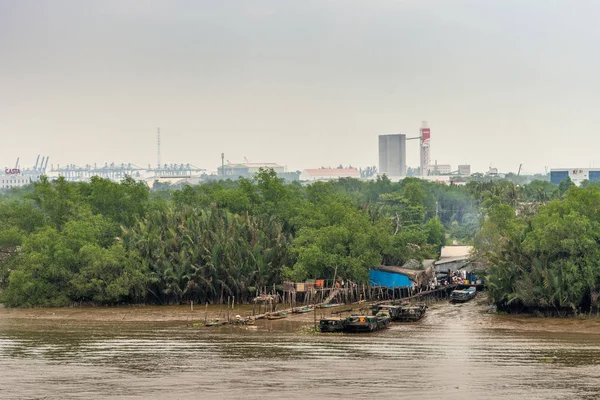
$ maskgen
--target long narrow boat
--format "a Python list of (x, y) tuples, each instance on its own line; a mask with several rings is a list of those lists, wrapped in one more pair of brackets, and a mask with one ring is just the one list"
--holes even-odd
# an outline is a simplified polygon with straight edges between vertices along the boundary
[(313, 311), (314, 311), (314, 307), (306, 306), (307, 307), (298, 308), (294, 308), (292, 311), (292, 313), (307, 313)]
[(228, 323), (228, 321), (226, 321), (217, 319), (215, 320), (210, 320), (205, 323), (205, 326), (210, 327), (218, 327), (229, 324)]
[(339, 306), (341, 304), (332, 303), (328, 303), (330, 304), (322, 304), (317, 307), (319, 308), (327, 308)]
[(285, 318), (287, 317), (287, 312), (285, 311), (281, 311), (277, 312), (273, 312), (268, 314), (267, 317), (268, 320), (275, 320)]
[(476, 287), (472, 286), (467, 289), (461, 290), (455, 290), (451, 293), (451, 297), (450, 301), (453, 303), (463, 303), (468, 301), (474, 298), (475, 297), (477, 292)]

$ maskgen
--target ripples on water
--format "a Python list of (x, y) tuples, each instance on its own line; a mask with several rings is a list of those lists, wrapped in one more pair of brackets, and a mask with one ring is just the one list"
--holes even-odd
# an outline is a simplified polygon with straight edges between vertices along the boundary
[(537, 333), (492, 329), (495, 316), (482, 314), (475, 302), (462, 305), (436, 304), (423, 320), (414, 324), (395, 324), (388, 330), (367, 335), (303, 335), (296, 324), (288, 320), (274, 322), (262, 321), (249, 328), (188, 328), (180, 324), (50, 322), (29, 320), (0, 320), (0, 398), (121, 398), (134, 399), (157, 398), (237, 398), (254, 399), (275, 397), (296, 398), (413, 398), (417, 396), (424, 399), (439, 398), (474, 399), (499, 398), (531, 399), (600, 398), (600, 339), (599, 335)]

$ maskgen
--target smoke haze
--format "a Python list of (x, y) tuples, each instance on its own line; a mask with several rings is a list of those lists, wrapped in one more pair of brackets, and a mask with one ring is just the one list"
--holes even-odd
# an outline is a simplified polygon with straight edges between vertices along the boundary
[[(358, 166), (377, 165), (377, 134), (403, 132), (416, 137), (422, 120), (428, 120), (432, 133), (431, 158), (441, 163), (472, 165), (474, 171), (485, 171), (491, 164), (503, 171), (516, 171), (522, 162), (525, 172), (544, 171), (544, 167), (599, 166), (600, 85), (595, 75), (599, 69), (600, 1), (478, 0), (260, 1), (137, 1), (133, 0), (69, 1), (2, 0), (0, 6), (0, 164), (12, 165), (19, 155), (23, 166), (34, 163), (37, 154), (49, 154), (51, 164), (129, 162), (142, 166), (156, 163), (156, 127), (162, 128), (162, 162), (187, 162), (212, 170), (219, 166), (221, 151), (231, 161), (277, 162), (296, 169), (344, 164)], [(409, 165), (418, 166), (418, 142), (411, 141), (407, 150)]]

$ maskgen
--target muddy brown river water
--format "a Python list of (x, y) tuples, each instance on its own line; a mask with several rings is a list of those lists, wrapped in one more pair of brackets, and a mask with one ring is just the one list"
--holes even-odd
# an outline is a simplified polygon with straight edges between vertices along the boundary
[(389, 330), (364, 335), (312, 334), (307, 332), (308, 323), (289, 319), (278, 321), (258, 321), (255, 327), (193, 328), (180, 321), (146, 322), (138, 321), (87, 321), (83, 319), (35, 318), (36, 313), (44, 314), (48, 311), (30, 311), (26, 318), (18, 314), (3, 318), (1, 314), (10, 311), (0, 309), (0, 399), (185, 399), (342, 398), (347, 399), (376, 398), (467, 399), (600, 399), (600, 326), (597, 322), (535, 320), (484, 314), (485, 306), (473, 302), (460, 305), (441, 303), (433, 304), (424, 319), (414, 324), (393, 324)]

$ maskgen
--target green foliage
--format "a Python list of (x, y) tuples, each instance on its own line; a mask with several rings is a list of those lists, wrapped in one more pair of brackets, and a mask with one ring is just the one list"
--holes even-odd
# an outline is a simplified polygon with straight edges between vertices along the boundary
[(493, 300), (503, 309), (517, 308), (551, 310), (558, 313), (589, 310), (598, 306), (598, 293), (600, 289), (600, 266), (597, 261), (600, 256), (600, 188), (592, 187), (584, 189), (571, 186), (565, 193), (563, 200), (554, 200), (541, 207), (536, 215), (523, 221), (519, 228), (515, 223), (516, 217), (509, 218), (502, 210), (497, 210), (493, 217), (496, 231), (505, 235), (503, 242), (496, 242), (496, 246), (491, 252), (492, 266), (489, 272), (488, 282)]
[(347, 179), (303, 186), (296, 182), (287, 183), (271, 170), (262, 170), (251, 179), (217, 181), (197, 186), (186, 186), (176, 189), (155, 183), (152, 193), (145, 184), (128, 178), (118, 183), (94, 177), (89, 183), (71, 183), (62, 178), (52, 181), (45, 178), (22, 191), (0, 198), (0, 300), (10, 306), (54, 306), (82, 303), (108, 304), (137, 302), (168, 303), (220, 301), (230, 295), (242, 300), (253, 296), (257, 290), (280, 284), (283, 279), (333, 279), (337, 277), (366, 283), (370, 267), (379, 263), (401, 265), (412, 259), (436, 258), (447, 237), (465, 242), (473, 240), (482, 220), (480, 205), (491, 211), (489, 220), (504, 224), (507, 210), (500, 207), (506, 196), (492, 187), (470, 188), (443, 185), (411, 178), (395, 183), (384, 177), (369, 182)]
[(135, 253), (148, 272), (149, 282), (148, 290), (155, 300), (161, 303), (179, 302), (185, 299), (201, 299), (205, 301), (234, 294), (239, 300), (241, 294), (247, 295), (249, 287), (262, 287), (278, 280), (280, 267), (285, 263), (287, 255), (287, 236), (283, 234), (281, 225), (275, 219), (259, 216), (239, 215), (213, 207), (202, 211), (189, 207), (151, 212), (135, 226), (129, 229), (124, 229), (123, 240), (126, 248)]
[(347, 202), (333, 200), (325, 204), (321, 204), (319, 210), (320, 218), (313, 220), (306, 226), (300, 229), (293, 242), (293, 250), (297, 257), (297, 261), (293, 268), (285, 270), (287, 278), (297, 280), (340, 277), (366, 282), (368, 275), (369, 267), (381, 263), (382, 240), (384, 231), (373, 225), (366, 214)]

